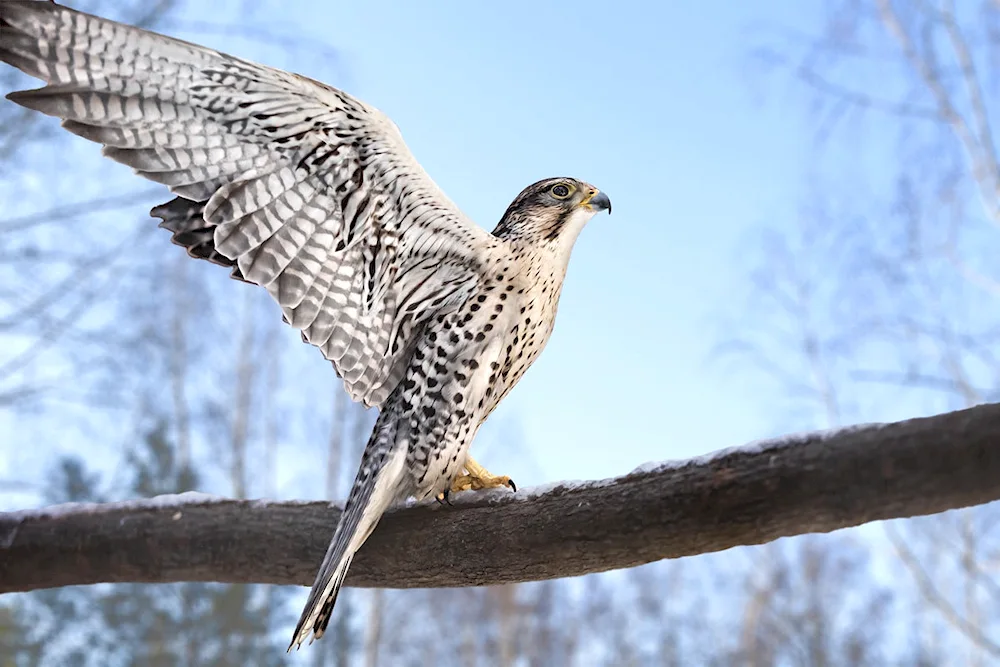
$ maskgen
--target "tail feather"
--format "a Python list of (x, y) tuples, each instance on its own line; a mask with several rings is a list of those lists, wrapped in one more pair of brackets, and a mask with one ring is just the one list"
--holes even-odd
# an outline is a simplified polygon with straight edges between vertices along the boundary
[(382, 426), (381, 414), (379, 421), (364, 453), (360, 468), (334, 535), (325, 556), (295, 630), (289, 649), (299, 646), (312, 634), (314, 639), (321, 638), (329, 624), (333, 608), (355, 553), (373, 532), (381, 516), (392, 504), (405, 495), (405, 468), (406, 448), (395, 443), (395, 429)]
[(318, 639), (322, 637), (326, 630), (332, 616), (332, 611), (334, 607), (348, 570), (353, 559), (353, 554), (350, 554), (344, 561), (343, 567), (340, 569), (339, 574), (335, 581), (331, 592), (323, 602), (313, 627), (313, 633), (314, 639)]

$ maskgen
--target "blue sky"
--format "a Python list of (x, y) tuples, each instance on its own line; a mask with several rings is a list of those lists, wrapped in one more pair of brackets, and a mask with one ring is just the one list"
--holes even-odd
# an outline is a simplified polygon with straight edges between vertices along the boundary
[(512, 198), (526, 185), (545, 176), (568, 175), (592, 182), (612, 197), (614, 214), (595, 218), (576, 244), (554, 334), (543, 355), (482, 431), (474, 450), (489, 467), (502, 460), (502, 422), (517, 420), (539, 468), (518, 473), (531, 482), (619, 475), (648, 460), (685, 457), (774, 433), (776, 422), (746, 384), (711, 362), (711, 348), (722, 336), (716, 317), (729, 313), (744, 277), (741, 248), (752, 228), (788, 215), (797, 208), (808, 135), (799, 108), (789, 111), (789, 89), (746, 63), (755, 37), (775, 26), (813, 27), (819, 22), (794, 3), (737, 3), (717, 1), (698, 3), (663, 2), (335, 3), (319, 14), (314, 3), (290, 3), (288, 21), (312, 26), (311, 33), (339, 49), (340, 62), (275, 62), (337, 85), (385, 111), (396, 121), (412, 151), (451, 198), (481, 225), (491, 229)]

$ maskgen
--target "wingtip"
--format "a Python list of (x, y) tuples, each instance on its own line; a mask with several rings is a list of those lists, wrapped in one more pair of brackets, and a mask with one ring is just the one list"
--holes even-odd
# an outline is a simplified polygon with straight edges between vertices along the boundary
[[(7, 94), (6, 98), (22, 107), (50, 116), (63, 117), (69, 103), (66, 94), (74, 92), (68, 86), (54, 85), (47, 85), (39, 88), (13, 91)], [(21, 69), (28, 74), (44, 80), (44, 76)], [(15, 63), (10, 63), (16, 67)]]
[[(5, 95), (5, 99), (26, 108), (32, 108), (23, 101), (28, 97), (27, 93), (33, 92), (28, 90), (17, 90), (9, 92)], [(17, 65), (6, 58), (4, 54), (0, 54), (0, 60), (20, 69)], [(35, 90), (42, 90), (40, 88)]]

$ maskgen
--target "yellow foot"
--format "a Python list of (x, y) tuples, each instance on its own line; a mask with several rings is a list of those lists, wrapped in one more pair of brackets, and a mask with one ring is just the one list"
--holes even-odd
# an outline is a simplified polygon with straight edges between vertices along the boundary
[(468, 490), (480, 490), (507, 486), (516, 492), (516, 484), (507, 476), (497, 476), (492, 474), (475, 461), (469, 456), (466, 461), (465, 468), (467, 474), (457, 476), (453, 481), (450, 489), (453, 493)]

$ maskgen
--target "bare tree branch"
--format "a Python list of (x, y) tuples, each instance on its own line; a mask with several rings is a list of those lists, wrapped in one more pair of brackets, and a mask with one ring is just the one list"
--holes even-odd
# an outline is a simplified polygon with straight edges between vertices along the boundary
[(41, 212), (0, 221), (0, 233), (18, 232), (44, 225), (74, 221), (84, 215), (99, 213), (107, 213), (129, 207), (145, 200), (154, 195), (164, 195), (164, 189), (161, 185), (123, 194), (95, 198), (85, 201), (51, 207)]
[[(949, 125), (966, 154), (969, 161), (972, 176), (979, 188), (984, 207), (995, 222), (1000, 222), (1000, 209), (995, 202), (1000, 191), (1000, 178), (997, 174), (997, 164), (985, 150), (982, 141), (985, 137), (977, 136), (966, 119), (956, 107), (950, 94), (944, 84), (942, 75), (935, 68), (928, 58), (921, 55), (890, 0), (876, 0), (881, 18), (887, 30), (897, 41), (905, 56), (918, 74), (937, 104), (941, 119)], [(962, 36), (951, 18), (953, 14), (945, 12), (946, 24), (951, 42), (960, 49), (956, 55), (966, 82), (972, 92), (973, 113), (983, 117), (983, 128), (988, 129), (985, 109), (978, 105), (983, 101), (978, 94), (978, 82), (968, 81), (976, 75), (970, 59), (965, 63), (965, 40), (955, 41)]]
[(1000, 656), (1000, 646), (994, 642), (983, 632), (980, 624), (974, 623), (958, 612), (947, 598), (943, 595), (935, 584), (933, 579), (923, 566), (919, 559), (902, 536), (888, 524), (885, 531), (897, 554), (913, 575), (920, 591), (924, 598), (945, 617), (948, 622), (958, 629), (976, 645), (988, 651), (995, 656)]
[[(966, 37), (956, 21), (955, 14), (954, 0), (946, 0), (941, 15), (950, 41), (960, 66), (970, 105), (975, 129), (974, 133), (979, 154), (979, 161), (988, 179), (987, 183), (980, 183), (987, 200), (991, 201), (1000, 196), (1000, 162), (996, 153), (988, 107), (983, 94), (982, 84)], [(975, 176), (977, 171), (975, 161), (972, 169)]]
[(803, 82), (819, 92), (836, 98), (859, 107), (887, 113), (899, 117), (933, 121), (937, 122), (941, 121), (940, 112), (935, 109), (928, 108), (915, 104), (879, 98), (868, 93), (837, 84), (824, 77), (818, 72), (802, 65), (796, 72)]
[[(925, 418), (790, 437), (597, 482), (558, 485), (548, 490), (459, 494), (454, 507), (423, 504), (390, 512), (356, 557), (348, 581), (354, 587), (441, 587), (501, 584), (573, 576), (770, 541), (783, 536), (833, 530), (877, 520), (928, 514), (1000, 500), (1000, 403)], [(310, 584), (340, 511), (323, 503), (274, 503), (217, 499), (180, 502), (175, 498), (102, 505), (72, 505), (0, 515), (0, 593), (93, 583), (201, 581)]]

